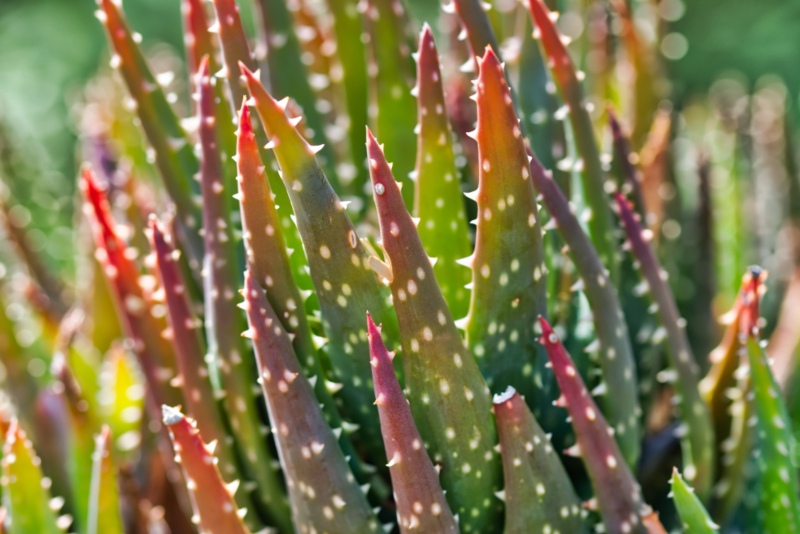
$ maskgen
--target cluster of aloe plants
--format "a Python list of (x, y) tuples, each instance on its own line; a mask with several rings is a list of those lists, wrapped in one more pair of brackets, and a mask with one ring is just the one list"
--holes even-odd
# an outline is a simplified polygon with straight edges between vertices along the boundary
[[(188, 86), (152, 69), (117, 0), (98, 0), (98, 17), (109, 37), (113, 78), (102, 75), (81, 110), (86, 163), (80, 171), (75, 240), (77, 274), (62, 282), (33, 249), (13, 188), (23, 173), (9, 153), (3, 155), (5, 234), (20, 260), (2, 271), (0, 348), (3, 370), (2, 532), (254, 532), (266, 529), (300, 533), (425, 532), (639, 532), (794, 531), (800, 524), (792, 419), (796, 417), (792, 359), (800, 330), (795, 296), (800, 262), (761, 258), (777, 271), (776, 298), (764, 298), (766, 272), (744, 262), (753, 255), (746, 243), (770, 225), (745, 218), (758, 211), (743, 163), (764, 159), (783, 171), (788, 186), (785, 248), (796, 239), (798, 192), (789, 124), (768, 94), (754, 97), (751, 117), (719, 90), (714, 141), (690, 178), (679, 167), (698, 119), (663, 105), (663, 66), (636, 23), (637, 4), (596, 2), (576, 15), (587, 27), (574, 46), (568, 45), (557, 16), (542, 0), (517, 2), (455, 0), (418, 33), (401, 0), (255, 1), (258, 36), (249, 36), (235, 0), (182, 0)], [(774, 136), (755, 140), (746, 119)], [(723, 330), (713, 314), (729, 304)], [(725, 177), (712, 187), (712, 170)]]

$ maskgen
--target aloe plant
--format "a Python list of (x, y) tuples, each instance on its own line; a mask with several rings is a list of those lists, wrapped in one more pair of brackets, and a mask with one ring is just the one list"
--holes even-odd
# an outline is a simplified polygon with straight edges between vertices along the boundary
[[(682, 155), (695, 139), (731, 139), (729, 130), (711, 137), (695, 124), (697, 109), (674, 120), (656, 107), (665, 79), (637, 22), (641, 6), (614, 2), (623, 38), (570, 47), (550, 3), (534, 0), (518, 5), (461, 0), (443, 6), (441, 18), (416, 21), (417, 5), (399, 0), (255, 1), (255, 35), (236, 0), (182, 0), (189, 95), (169, 92), (117, 0), (100, 0), (98, 15), (109, 38), (114, 91), (128, 91), (128, 106), (112, 105), (92, 92), (82, 119), (87, 148), (76, 204), (84, 207), (75, 245), (77, 276), (55, 270), (35, 245), (38, 233), (14, 158), (0, 149), (0, 210), (16, 260), (0, 267), (0, 427), (3, 431), (0, 532), (200, 532), (461, 533), (735, 531), (791, 532), (800, 525), (792, 395), (791, 298), (764, 299), (766, 271), (705, 258), (747, 258), (748, 246), (719, 239), (734, 215), (750, 210), (742, 182), (731, 196), (713, 184), (726, 161), (704, 160), (699, 177), (687, 176)], [(780, 308), (780, 383), (762, 345)], [(711, 299), (734, 304), (725, 329), (711, 326)], [(757, 217), (735, 225), (735, 236), (765, 236), (767, 224)], [(782, 297), (785, 265), (771, 258), (752, 257), (779, 273), (769, 292)], [(632, 79), (611, 77), (620, 49), (628, 58)], [(728, 294), (733, 271), (746, 272), (738, 295)], [(601, 43), (607, 63), (600, 73), (589, 68)], [(600, 94), (614, 101), (593, 111), (589, 101)], [(685, 265), (699, 242), (700, 265)], [(129, 166), (117, 157), (147, 154)], [(619, 101), (621, 94), (634, 94), (634, 107)], [(119, 126), (133, 122), (143, 137)], [(795, 166), (780, 160), (793, 180)], [(787, 147), (794, 137), (779, 129)]]

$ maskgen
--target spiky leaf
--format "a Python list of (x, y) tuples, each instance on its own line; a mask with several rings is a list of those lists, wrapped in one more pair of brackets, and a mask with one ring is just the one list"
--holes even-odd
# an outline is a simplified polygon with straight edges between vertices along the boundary
[(595, 491), (595, 497), (607, 532), (646, 532), (642, 519), (651, 512), (642, 499), (641, 489), (627, 465), (619, 447), (613, 437), (613, 432), (588, 391), (571, 358), (546, 320), (540, 317), (542, 329), (542, 342), (546, 349), (561, 391), (559, 403), (569, 411), (576, 437), (576, 446), (570, 452), (581, 457), (587, 469)]
[(60, 503), (50, 500), (50, 480), (43, 477), (40, 468), (40, 461), (24, 431), (19, 426), (18, 420), (14, 419), (8, 427), (3, 448), (2, 467), (2, 476), (1, 480), (3, 504), (6, 511), (5, 526), (10, 534), (62, 534), (71, 521), (67, 518), (58, 518)]
[(210, 534), (245, 534), (250, 532), (241, 520), (245, 511), (237, 508), (233, 497), (238, 487), (238, 480), (226, 485), (219, 472), (216, 459), (213, 454), (216, 445), (212, 443), (207, 445), (203, 440), (193, 421), (186, 418), (178, 409), (163, 405), (163, 423), (169, 430), (177, 460), (182, 467), (192, 501), (194, 512), (201, 530)]
[(392, 478), (394, 496), (397, 507), (397, 516), (401, 531), (405, 534), (411, 532), (431, 532), (458, 533), (458, 526), (442, 491), (437, 472), (428, 455), (414, 421), (409, 407), (397, 380), (392, 363), (394, 355), (386, 349), (379, 330), (368, 315), (367, 319), (372, 371), (377, 405), (381, 421), (381, 428)]
[(530, 168), (534, 186), (542, 196), (544, 203), (558, 230), (568, 246), (571, 257), (582, 279), (582, 286), (592, 311), (596, 337), (599, 344), (598, 356), (604, 385), (601, 389), (614, 395), (604, 397), (601, 402), (628, 464), (635, 465), (639, 454), (639, 402), (635, 378), (636, 372), (628, 334), (617, 292), (588, 237), (584, 232), (569, 203), (549, 173), (545, 171), (534, 156)]
[(686, 483), (681, 475), (675, 467), (670, 483), (671, 485), (671, 493), (682, 522), (684, 531), (694, 534), (712, 534), (718, 532), (718, 526), (714, 523), (703, 505), (701, 500), (695, 495), (693, 488)]
[(250, 328), (245, 334), (253, 340), (260, 376), (259, 380), (266, 400), (283, 470), (286, 475), (293, 522), (297, 532), (363, 533), (380, 531), (380, 526), (367, 501), (349, 469), (343, 454), (315, 399), (311, 385), (302, 373), (289, 338), (269, 304), (262, 288), (248, 269), (245, 277), (244, 304)]
[(380, 147), (369, 130), (367, 147), (375, 201), (381, 228), (382, 243), (391, 265), (391, 287), (401, 333), (406, 386), (417, 425), (436, 463), (441, 463), (443, 469), (442, 482), (454, 511), (459, 515), (461, 529), (465, 532), (482, 532), (497, 519), (497, 511), (492, 492), (499, 490), (500, 476), (499, 461), (493, 450), (497, 437), (491, 414), (491, 403), (487, 386), (470, 351), (465, 348), (435, 279), (430, 260), (424, 251), (411, 216), (405, 209), (398, 185)]
[(460, 318), (467, 314), (469, 302), (469, 291), (465, 287), (469, 282), (469, 272), (458, 265), (457, 261), (469, 255), (472, 249), (453, 148), (453, 136), (446, 110), (438, 55), (430, 28), (425, 24), (420, 37), (417, 55), (417, 84), (415, 88), (418, 100), (418, 135), (414, 213), (419, 218), (418, 233), (428, 255), (437, 259), (434, 271), (442, 292), (454, 317)]
[(562, 464), (548, 437), (539, 425), (522, 397), (510, 386), (503, 394), (493, 396), (494, 412), (497, 424), (504, 474), (505, 486), (502, 493), (505, 504), (505, 534), (524, 534), (548, 526), (553, 531), (577, 533), (587, 531), (583, 519), (583, 507)]
[(120, 509), (117, 474), (112, 455), (112, 438), (109, 427), (104, 425), (95, 440), (95, 448), (92, 456), (93, 464), (91, 476), (91, 491), (89, 498), (88, 521), (86, 527), (87, 534), (123, 534), (124, 530), (120, 513)]

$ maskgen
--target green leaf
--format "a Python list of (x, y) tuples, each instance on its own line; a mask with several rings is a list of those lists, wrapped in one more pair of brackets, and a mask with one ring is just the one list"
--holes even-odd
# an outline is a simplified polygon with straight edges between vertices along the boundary
[(358, 534), (380, 532), (380, 526), (367, 501), (363, 491), (357, 484), (337, 443), (333, 432), (327, 424), (309, 382), (303, 374), (287, 333), (283, 330), (262, 289), (248, 270), (245, 276), (244, 304), (250, 328), (245, 335), (253, 340), (262, 388), (273, 427), (282, 467), (286, 476), (294, 526), (297, 532), (334, 532)]
[(460, 516), (460, 527), (463, 532), (483, 532), (498, 519), (498, 507), (492, 493), (500, 489), (500, 464), (493, 448), (497, 439), (488, 388), (470, 351), (465, 347), (434, 277), (431, 261), (425, 253), (411, 217), (404, 205), (400, 190), (381, 149), (369, 130), (367, 147), (383, 246), (391, 265), (388, 277), (400, 328), (406, 389), (418, 428), (435, 462), (442, 464), (442, 483), (454, 512)]
[(86, 526), (86, 534), (123, 534), (124, 530), (120, 513), (120, 507), (116, 467), (114, 463), (112, 448), (112, 437), (108, 426), (103, 426), (95, 441), (96, 445), (92, 456), (93, 462), (91, 477), (91, 492), (89, 496), (88, 522)]
[(474, 195), (478, 205), (476, 245), (474, 255), (470, 260), (472, 271), (472, 294), (469, 313), (466, 320), (466, 339), (490, 387), (500, 391), (510, 384), (532, 402), (542, 396), (545, 355), (536, 341), (534, 327), (537, 316), (547, 316), (546, 285), (546, 270), (543, 253), (543, 231), (530, 174), (530, 164), (503, 67), (490, 47), (479, 62), (477, 89), (478, 124), (474, 135), (477, 140), (479, 153), (479, 186)]
[(584, 515), (583, 506), (576, 493), (571, 481), (551, 443), (550, 439), (541, 428), (522, 397), (510, 386), (504, 393), (494, 396), (493, 403), (502, 455), (505, 485), (502, 494), (505, 505), (505, 534), (527, 534), (547, 524), (553, 531), (575, 533), (588, 531), (583, 519)]
[(428, 255), (436, 259), (434, 271), (441, 290), (454, 317), (461, 318), (467, 314), (469, 303), (469, 292), (465, 287), (470, 281), (470, 273), (456, 262), (469, 255), (472, 250), (460, 182), (453, 149), (453, 136), (446, 110), (438, 55), (430, 28), (425, 24), (421, 34), (416, 58), (417, 64), (417, 84), (415, 88), (418, 101), (418, 134), (415, 199), (414, 212), (420, 220), (417, 230)]
[(720, 531), (718, 526), (714, 523), (698, 497), (694, 494), (694, 489), (687, 484), (675, 467), (670, 483), (672, 488), (671, 494), (674, 501), (683, 524), (684, 532), (691, 534), (712, 534)]
[(2, 468), (2, 476), (1, 480), (3, 505), (7, 514), (5, 525), (9, 534), (63, 534), (71, 521), (66, 515), (60, 518), (56, 514), (62, 505), (58, 500), (51, 500), (49, 480), (44, 478), (39, 467), (40, 461), (36, 455), (29, 440), (15, 418), (9, 426), (3, 447)]

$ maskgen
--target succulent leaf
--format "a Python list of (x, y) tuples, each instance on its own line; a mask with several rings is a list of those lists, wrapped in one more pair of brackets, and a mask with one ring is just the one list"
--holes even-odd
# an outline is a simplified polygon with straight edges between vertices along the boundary
[(245, 534), (250, 532), (242, 520), (245, 510), (239, 510), (234, 501), (234, 495), (238, 486), (238, 481), (229, 484), (225, 483), (217, 467), (217, 461), (213, 454), (215, 445), (204, 442), (193, 421), (186, 418), (178, 409), (166, 405), (162, 407), (164, 424), (169, 430), (177, 460), (182, 467), (198, 524), (201, 530), (210, 534)]
[(381, 428), (392, 478), (398, 521), (401, 532), (429, 532), (458, 533), (458, 526), (443, 493), (437, 472), (428, 455), (396, 376), (392, 362), (394, 355), (389, 352), (384, 344), (379, 329), (367, 315), (370, 356), (376, 401), (381, 421)]
[(105, 27), (115, 53), (111, 64), (118, 67), (128, 89), (136, 104), (136, 110), (145, 134), (155, 153), (155, 161), (166, 188), (177, 208), (179, 233), (184, 251), (198, 272), (203, 254), (203, 245), (198, 232), (201, 224), (201, 215), (195, 200), (197, 189), (193, 178), (199, 166), (191, 144), (177, 117), (147, 64), (121, 12), (120, 2), (113, 0), (100, 0), (98, 16)]
[(194, 419), (199, 429), (205, 437), (220, 444), (217, 450), (217, 456), (221, 461), (220, 469), (227, 478), (238, 478), (238, 473), (234, 455), (227, 438), (227, 433), (216, 403), (216, 398), (210, 382), (207, 363), (203, 359), (206, 353), (201, 332), (202, 321), (197, 317), (186, 294), (186, 286), (176, 260), (177, 252), (161, 224), (153, 217), (150, 226), (150, 237), (156, 260), (156, 266), (164, 293), (169, 323), (169, 336), (175, 349), (178, 371), (177, 380), (182, 388), (187, 405), (189, 415)]
[(686, 483), (681, 475), (676, 468), (673, 473), (670, 483), (672, 496), (683, 524), (684, 531), (699, 534), (712, 534), (719, 531), (718, 526), (714, 523), (703, 505), (701, 500), (695, 494), (694, 489)]
[(125, 243), (118, 234), (110, 212), (105, 192), (100, 188), (91, 170), (87, 167), (83, 169), (81, 185), (88, 204), (97, 248), (97, 256), (108, 282), (112, 286), (118, 313), (122, 319), (126, 336), (132, 341), (137, 360), (147, 382), (150, 399), (148, 405), (152, 408), (163, 400), (178, 401), (180, 397), (178, 390), (169, 385), (169, 381), (175, 374), (174, 354), (169, 344), (161, 335), (166, 325), (149, 313), (149, 303), (139, 283), (139, 272)]
[(198, 73), (198, 117), (200, 125), (201, 165), (200, 177), (203, 200), (203, 212), (205, 252), (203, 270), (205, 301), (205, 318), (212, 387), (224, 392), (223, 403), (234, 434), (234, 440), (246, 467), (245, 472), (252, 473), (258, 486), (257, 496), (269, 512), (272, 521), (282, 526), (288, 526), (289, 510), (283, 498), (279, 472), (272, 465), (272, 457), (262, 435), (262, 426), (257, 409), (252, 386), (254, 382), (252, 367), (246, 359), (247, 347), (238, 332), (244, 330), (244, 317), (239, 313), (235, 302), (236, 290), (240, 283), (230, 220), (226, 211), (225, 189), (221, 179), (222, 168), (218, 148), (215, 127), (215, 96), (206, 59)]
[(486, 12), (485, 3), (480, 0), (452, 0), (452, 6), (457, 14), (466, 32), (466, 36), (468, 41), (473, 55), (477, 61), (479, 55), (485, 51), (487, 47), (491, 47), (495, 54), (500, 54), (500, 49), (498, 45), (498, 41)]
[(499, 490), (500, 476), (499, 462), (493, 448), (497, 438), (491, 414), (491, 403), (487, 386), (470, 351), (465, 347), (437, 284), (430, 260), (424, 251), (412, 219), (404, 206), (399, 187), (380, 146), (368, 130), (367, 148), (374, 195), (381, 231), (383, 247), (391, 264), (392, 278), (390, 285), (400, 328), (407, 391), (418, 428), (435, 462), (442, 464), (442, 483), (454, 512), (459, 515), (462, 532), (481, 532), (496, 520), (497, 512), (492, 493)]
[(250, 327), (246, 335), (253, 340), (260, 377), (260, 382), (267, 404), (282, 467), (285, 474), (295, 529), (299, 532), (363, 533), (380, 531), (379, 523), (353, 476), (330, 428), (327, 424), (318, 405), (311, 386), (303, 373), (291, 346), (291, 342), (253, 274), (248, 270), (245, 275), (244, 304)]
[(317, 99), (310, 84), (307, 66), (303, 61), (303, 54), (296, 33), (289, 5), (283, 0), (257, 0), (256, 5), (259, 9), (263, 34), (262, 40), (266, 45), (266, 65), (269, 76), (269, 86), (271, 94), (278, 98), (290, 97), (302, 108), (304, 120), (310, 130), (309, 136), (315, 145), (322, 145), (318, 158), (325, 171), (326, 176), (334, 189), (339, 190), (340, 185), (334, 164), (334, 153), (327, 139), (323, 117), (317, 108)]
[[(366, 63), (366, 49), (362, 39), (363, 31), (362, 22), (358, 12), (358, 0), (326, 0), (326, 5), (333, 18), (333, 30), (341, 68), (341, 85), (344, 92), (347, 114), (349, 118), (347, 126), (347, 133), (349, 141), (349, 149), (353, 167), (348, 173), (354, 176), (350, 188), (354, 193), (362, 192), (368, 183), (369, 179), (366, 164), (366, 151), (363, 139), (363, 128), (367, 127), (368, 119), (367, 105), (369, 90)], [(345, 175), (340, 170), (340, 174), (343, 180)]]
[(327, 351), (332, 364), (332, 380), (344, 385), (337, 395), (344, 417), (360, 426), (358, 435), (377, 452), (378, 459), (383, 455), (377, 415), (368, 408), (374, 398), (368, 361), (368, 348), (363, 317), (367, 311), (386, 324), (387, 332), (392, 330), (393, 315), (386, 304), (385, 295), (370, 265), (369, 256), (347, 215), (344, 206), (328, 182), (313, 155), (313, 150), (290, 122), (280, 105), (265, 90), (251, 72), (243, 69), (258, 112), (270, 138), (292, 203), (321, 309), (323, 329), (329, 340)]
[(606, 391), (614, 392), (613, 398), (606, 396), (601, 402), (628, 464), (635, 465), (639, 455), (639, 404), (635, 381), (636, 372), (628, 334), (617, 292), (588, 237), (582, 229), (567, 200), (548, 172), (544, 170), (535, 158), (531, 161), (530, 171), (534, 186), (542, 196), (544, 203), (558, 230), (569, 248), (570, 254), (583, 282), (582, 286), (592, 311), (596, 337), (599, 344), (599, 360)]
[(371, 87), (370, 101), (372, 113), (370, 124), (388, 147), (388, 157), (396, 162), (395, 174), (404, 185), (403, 196), (406, 206), (410, 209), (414, 204), (414, 184), (411, 179), (417, 142), (414, 132), (416, 107), (411, 91), (414, 72), (409, 43), (405, 30), (407, 23), (405, 11), (401, 0), (365, 0), (363, 16), (367, 37), (367, 72), (370, 77)]
[(117, 474), (112, 455), (112, 438), (109, 427), (104, 425), (95, 439), (95, 447), (92, 454), (91, 491), (89, 498), (88, 521), (86, 525), (86, 534), (123, 534), (124, 530), (120, 513), (119, 495), (117, 485)]
[(543, 232), (530, 175), (530, 165), (502, 65), (491, 48), (487, 47), (479, 65), (477, 85), (478, 120), (476, 134), (479, 149), (480, 173), (476, 200), (478, 205), (476, 246), (472, 262), (472, 295), (466, 323), (467, 341), (490, 387), (499, 388), (510, 385), (532, 400), (538, 397), (544, 381), (543, 372), (545, 356), (536, 342), (534, 327), (537, 315), (547, 315), (546, 290), (546, 268), (544, 264), (542, 241)]
[(680, 396), (680, 406), (681, 418), (688, 428), (683, 444), (684, 472), (696, 488), (701, 499), (708, 498), (714, 478), (714, 465), (713, 460), (715, 439), (710, 411), (699, 390), (700, 370), (691, 350), (685, 329), (685, 321), (680, 315), (673, 295), (665, 280), (666, 272), (661, 266), (653, 251), (645, 240), (645, 235), (627, 200), (621, 193), (617, 193), (616, 198), (621, 220), (633, 254), (639, 264), (666, 332), (670, 364), (677, 374), (676, 388)]
[[(308, 379), (316, 377), (313, 387), (330, 426), (335, 429), (342, 427), (342, 421), (327, 383), (307, 318), (302, 307), (303, 298), (293, 276), (272, 195), (255, 139), (248, 106), (244, 105), (240, 111), (237, 154), (239, 195), (244, 232), (248, 267), (252, 275), (267, 292), (267, 297), (283, 327), (292, 338), (292, 346)], [(349, 459), (350, 465), (359, 481), (371, 480), (377, 491), (379, 482), (370, 476), (375, 469), (363, 463), (355, 451), (348, 434), (341, 432), (338, 442)]]
[(583, 507), (562, 464), (548, 437), (539, 425), (522, 397), (510, 386), (504, 393), (493, 396), (494, 412), (497, 425), (505, 482), (503, 497), (505, 504), (505, 534), (522, 534), (549, 527), (553, 531), (577, 533), (588, 531), (583, 521)]
[(542, 329), (541, 341), (546, 349), (561, 391), (563, 402), (570, 414), (577, 441), (576, 448), (586, 467), (595, 490), (595, 496), (607, 532), (645, 532), (643, 518), (651, 512), (642, 499), (641, 489), (627, 465), (619, 447), (613, 437), (613, 432), (590, 395), (571, 358), (550, 326), (544, 318), (540, 318)]
[(757, 328), (750, 332), (748, 343), (748, 355), (752, 388), (752, 399), (756, 421), (758, 452), (756, 460), (758, 471), (760, 489), (758, 493), (760, 518), (765, 532), (786, 532), (795, 531), (800, 525), (800, 504), (797, 493), (798, 479), (793, 457), (795, 446), (795, 439), (791, 429), (791, 422), (779, 387), (769, 367), (766, 355), (757, 340)]
[(577, 151), (581, 159), (581, 174), (584, 199), (591, 213), (588, 223), (591, 239), (605, 266), (609, 271), (611, 280), (616, 282), (618, 260), (614, 238), (612, 216), (604, 186), (606, 179), (601, 164), (598, 146), (584, 93), (576, 69), (549, 10), (543, 0), (529, 0), (529, 7), (534, 24), (538, 30), (539, 39), (544, 55), (548, 58), (553, 79), (568, 109)]
[(9, 534), (63, 534), (71, 521), (67, 516), (57, 517), (60, 507), (50, 496), (50, 481), (41, 474), (40, 461), (24, 431), (20, 428), (17, 419), (12, 419), (5, 436), (2, 459), (0, 463), (2, 467), (2, 476), (1, 480), (3, 505), (6, 513), (4, 524)]
[(417, 55), (418, 142), (417, 149), (415, 202), (414, 212), (420, 220), (417, 230), (428, 255), (437, 259), (434, 271), (442, 292), (453, 315), (459, 318), (467, 314), (469, 302), (469, 292), (465, 287), (470, 281), (470, 273), (458, 265), (456, 261), (471, 255), (472, 249), (460, 184), (452, 143), (453, 135), (445, 108), (445, 103), (438, 55), (430, 28), (426, 24), (421, 32)]
[(230, 93), (231, 113), (235, 113), (235, 108), (246, 96), (246, 86), (240, 75), (239, 64), (243, 62), (249, 69), (255, 69), (255, 60), (251, 52), (243, 26), (238, 5), (236, 0), (212, 0), (217, 19), (214, 28), (219, 37), (220, 46), (222, 53), (224, 68), (224, 77), (227, 81), (228, 89)]

